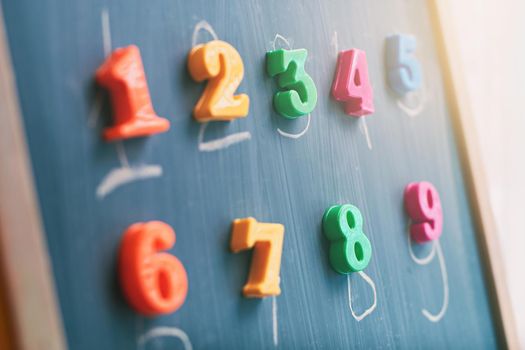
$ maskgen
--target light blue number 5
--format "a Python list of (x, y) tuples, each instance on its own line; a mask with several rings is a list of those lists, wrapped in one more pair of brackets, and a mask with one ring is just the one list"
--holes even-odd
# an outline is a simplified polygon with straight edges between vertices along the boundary
[(422, 80), (422, 73), (420, 64), (413, 55), (416, 47), (416, 40), (414, 36), (403, 34), (395, 34), (386, 38), (386, 59), (388, 74), (388, 80), (391, 87), (397, 93), (402, 96), (409, 92), (416, 90), (421, 86)]

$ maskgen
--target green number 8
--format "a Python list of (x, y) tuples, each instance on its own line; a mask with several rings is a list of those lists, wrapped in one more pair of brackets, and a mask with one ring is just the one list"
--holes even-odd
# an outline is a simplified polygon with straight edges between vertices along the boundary
[(323, 219), (323, 230), (325, 235), (331, 243), (330, 247), (329, 256), (332, 267), (339, 273), (344, 274), (360, 271), (367, 267), (371, 257), (372, 251), (371, 243), (363, 231), (363, 219), (360, 210), (356, 207), (349, 204), (332, 206), (326, 210)]
[(278, 86), (287, 91), (278, 91), (274, 96), (273, 100), (275, 109), (282, 115), (287, 118), (292, 119), (308, 114), (314, 109), (317, 102), (317, 90), (315, 84), (309, 75), (305, 71), (304, 66), (306, 61), (307, 53), (307, 49), (289, 50), (279, 49), (273, 51), (267, 52), (267, 72), (272, 77), (279, 75), (278, 80)]

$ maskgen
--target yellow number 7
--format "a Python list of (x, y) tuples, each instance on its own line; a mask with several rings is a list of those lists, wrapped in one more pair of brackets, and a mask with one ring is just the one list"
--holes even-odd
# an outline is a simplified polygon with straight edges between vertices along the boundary
[(248, 281), (243, 288), (243, 294), (247, 297), (255, 297), (260, 298), (275, 295), (279, 295), (281, 291), (279, 286), (280, 280), (279, 276), (284, 236), (284, 226), (280, 224), (268, 223), (260, 223), (251, 217), (233, 220), (232, 234), (230, 248), (235, 253), (252, 248), (255, 248), (253, 255)]

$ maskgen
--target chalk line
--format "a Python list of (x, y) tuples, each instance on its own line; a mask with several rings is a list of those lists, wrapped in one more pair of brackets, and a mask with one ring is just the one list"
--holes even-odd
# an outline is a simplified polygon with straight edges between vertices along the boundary
[[(227, 148), (237, 143), (249, 140), (251, 139), (251, 132), (240, 132), (229, 135), (228, 136), (210, 141), (204, 142), (204, 136), (208, 123), (203, 123), (200, 127), (198, 135), (198, 150), (202, 152), (209, 152), (216, 151)], [(203, 30), (209, 33), (214, 40), (218, 40), (218, 36), (211, 25), (206, 20), (202, 20), (196, 24), (192, 36), (192, 47), (197, 45), (199, 32)]]
[(409, 220), (407, 231), (408, 233), (407, 238), (409, 254), (414, 262), (420, 265), (427, 265), (434, 257), (436, 253), (436, 247), (433, 243), (431, 250), (431, 251), (426, 257), (422, 258), (418, 258), (414, 253), (412, 247), (411, 240), (410, 227), (413, 221)]
[[(362, 116), (358, 119), (361, 119), (359, 127), (361, 132), (365, 137), (367, 144), (367, 145), (370, 150), (372, 149), (372, 145), (366, 120), (364, 116)], [(356, 65), (357, 55), (354, 55), (352, 61), (352, 67)]]
[[(426, 102), (426, 96), (425, 87), (418, 92), (410, 92), (402, 99), (398, 99), (397, 102), (398, 107), (404, 111), (409, 117), (414, 117), (420, 114), (423, 110), (425, 106)], [(419, 103), (414, 107), (410, 106), (407, 102), (415, 99)]]
[(277, 309), (277, 297), (273, 295), (272, 300), (272, 324), (273, 338), (273, 342), (274, 346), (278, 346), (278, 328)]
[(448, 307), (449, 301), (449, 291), (448, 276), (442, 250), (439, 239), (434, 242), (434, 244), (436, 247), (437, 254), (440, 267), (443, 285), (443, 289), (444, 297), (442, 306), (440, 310), (437, 314), (433, 314), (426, 309), (421, 309), (422, 313), (429, 321), (433, 322), (437, 322), (441, 320), (445, 314)]
[(307, 119), (307, 124), (305, 128), (299, 133), (295, 134), (288, 133), (283, 131), (279, 128), (277, 128), (278, 133), (282, 136), (285, 137), (296, 139), (300, 138), (302, 136), (306, 133), (309, 128), (311, 119), (311, 114), (308, 114)]
[(203, 30), (207, 32), (211, 35), (214, 40), (218, 40), (218, 37), (211, 25), (206, 21), (205, 20), (201, 20), (201, 21), (197, 23), (194, 29), (192, 36), (192, 47), (196, 45), (197, 45), (199, 30)]
[(237, 143), (249, 140), (252, 138), (250, 132), (240, 132), (229, 135), (225, 137), (205, 142), (203, 140), (205, 131), (207, 127), (208, 123), (203, 123), (200, 127), (198, 137), (198, 147), (199, 151), (204, 152), (209, 152), (227, 148)]
[(117, 141), (116, 143), (115, 141), (115, 146), (117, 153), (118, 158), (120, 163), (121, 163), (122, 167), (129, 168), (129, 162), (127, 156), (125, 152), (125, 149), (123, 144), (122, 141)]
[[(104, 7), (101, 12), (101, 19), (102, 33), (104, 56), (106, 57), (110, 54), (111, 48), (111, 36), (109, 16), (108, 10)], [(98, 120), (102, 107), (102, 97), (100, 93), (97, 93), (92, 107), (89, 112), (88, 117), (88, 126), (92, 128), (96, 127)]]
[(104, 55), (107, 56), (110, 54), (112, 46), (111, 37), (110, 21), (108, 9), (104, 8), (101, 13), (102, 30), (103, 42), (104, 51)]
[(276, 44), (278, 40), (282, 41), (282, 42), (287, 45), (283, 48), (290, 49), (292, 49), (292, 45), (291, 44), (285, 37), (280, 34), (277, 33), (274, 38), (274, 39), (272, 43), (272, 49), (275, 50), (277, 49)]
[[(367, 144), (368, 148), (371, 150), (373, 148), (368, 128), (366, 120), (364, 116), (363, 116), (358, 119), (361, 119), (360, 123), (359, 128), (361, 132), (365, 137)], [(338, 37), (337, 31), (334, 31), (332, 38), (331, 43), (334, 48), (336, 56), (338, 56), (339, 52)], [(355, 66), (356, 62), (354, 61), (357, 59), (357, 55), (354, 55), (353, 60), (352, 66)]]
[[(277, 131), (281, 136), (294, 139), (297, 139), (303, 136), (308, 130), (310, 126), (311, 118), (311, 114), (308, 114), (307, 119), (307, 124), (305, 128), (300, 132), (296, 134), (288, 133), (277, 127)], [(291, 45), (290, 41), (283, 36), (281, 34), (277, 33), (274, 38), (274, 39), (272, 43), (272, 50), (276, 50), (278, 41), (281, 41), (283, 45), (279, 47), (279, 48), (283, 47), (290, 50), (292, 49), (292, 45)]]
[[(416, 257), (412, 249), (411, 244), (411, 240), (410, 231), (408, 228), (408, 247), (410, 255), (413, 261), (420, 265), (426, 265), (430, 263), (433, 259), (437, 253), (441, 273), (443, 288), (443, 303), (440, 310), (437, 314), (432, 314), (431, 312), (424, 308), (421, 311), (424, 316), (431, 322), (437, 322), (441, 320), (446, 312), (449, 302), (449, 290), (448, 275), (442, 250), (439, 239), (432, 242), (432, 248), (430, 253), (426, 257), (422, 258)], [(409, 221), (408, 227), (410, 227), (411, 221)]]
[[(136, 180), (140, 180), (157, 177), (161, 176), (163, 172), (162, 167), (158, 165), (143, 165), (131, 167), (125, 151), (124, 145), (122, 141), (117, 141), (114, 144), (121, 167), (112, 169), (102, 180), (98, 186), (96, 192), (97, 198), (102, 199), (118, 187)], [(108, 10), (104, 7), (101, 12), (101, 20), (104, 55), (107, 57), (111, 52), (112, 47), (111, 38), (110, 19)], [(95, 128), (102, 106), (102, 97), (100, 93), (96, 95), (95, 100), (88, 117), (88, 125)]]
[(192, 350), (192, 345), (190, 340), (188, 336), (185, 332), (178, 328), (174, 327), (158, 327), (152, 329), (145, 334), (139, 337), (138, 342), (139, 347), (143, 347), (145, 343), (152, 339), (159, 337), (172, 337), (180, 339), (183, 345), (185, 350)]
[(373, 304), (360, 315), (356, 315), (352, 305), (351, 290), (351, 282), (350, 280), (351, 276), (349, 273), (347, 276), (348, 301), (348, 302), (353, 317), (359, 322), (370, 314), (374, 311), (377, 305), (377, 296), (375, 283), (373, 281), (365, 272), (359, 270), (358, 274), (369, 284), (373, 291), (373, 297), (374, 299)]
[(125, 166), (112, 169), (103, 179), (97, 188), (96, 193), (97, 198), (102, 199), (118, 187), (137, 180), (141, 180), (158, 177), (162, 176), (163, 170), (161, 166), (157, 165), (142, 165), (133, 167)]
[(334, 48), (336, 56), (337, 57), (339, 53), (338, 39), (338, 35), (337, 31), (334, 31), (332, 38), (331, 43)]
[(368, 147), (371, 151), (372, 147), (371, 139), (370, 137), (368, 128), (365, 117), (363, 116), (359, 118), (361, 119), (360, 127), (360, 130), (361, 132), (365, 137), (367, 144)]
[(89, 112), (88, 117), (88, 125), (91, 129), (92, 128), (96, 127), (98, 120), (102, 107), (102, 97), (100, 93), (97, 93), (95, 97), (94, 102)]

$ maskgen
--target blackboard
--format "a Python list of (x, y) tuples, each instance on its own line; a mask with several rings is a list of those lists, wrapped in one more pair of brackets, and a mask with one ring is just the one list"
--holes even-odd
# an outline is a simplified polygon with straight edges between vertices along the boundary
[[(429, 4), (424, 1), (393, 1), (378, 3), (355, 1), (306, 2), (302, 1), (116, 1), (2, 0), (2, 4), (22, 112), (67, 343), (71, 349), (98, 349), (211, 348), (215, 349), (322, 348), (494, 348), (505, 342), (496, 329), (474, 223), (447, 100)], [(177, 243), (170, 252), (179, 258), (188, 272), (189, 294), (183, 307), (171, 315), (153, 318), (141, 317), (126, 304), (118, 283), (116, 263), (122, 232), (134, 222), (162, 219), (177, 232)], [(109, 144), (101, 138), (102, 129), (112, 122), (108, 94), (94, 83), (94, 73), (112, 49), (133, 44), (140, 48), (155, 111), (171, 121), (169, 133)], [(244, 62), (245, 74), (238, 91), (251, 96), (248, 118), (200, 125), (190, 116), (204, 86), (191, 80), (185, 65), (191, 45), (212, 39), (214, 35), (236, 47)], [(232, 220), (249, 216), (286, 226), (281, 269), (281, 295), (260, 300), (243, 298), (240, 292), (248, 274), (251, 253), (233, 254), (228, 250)], [(310, 116), (286, 121), (273, 110), (271, 100), (278, 86), (265, 72), (265, 53), (276, 47), (307, 48), (306, 69), (318, 87), (318, 104)], [(372, 260), (364, 272), (344, 276), (332, 271), (328, 259), (328, 243), (321, 232), (322, 215), (327, 206), (350, 203), (362, 210), (367, 235), (373, 247)], [(341, 105), (329, 96), (338, 50), (355, 48), (366, 51), (376, 113), (362, 118), (347, 117)], [(408, 218), (403, 207), (403, 189), (410, 181), (431, 181), (440, 193), (444, 214), (444, 231), (439, 243), (416, 245), (407, 239)], [(399, 99), (386, 82), (385, 37), (398, 33), (413, 34), (417, 39), (417, 57), (423, 69), (423, 88), (408, 99)], [(141, 179), (114, 187), (107, 177), (116, 169), (118, 178), (135, 171)], [(212, 141), (230, 136), (221, 149)]]

